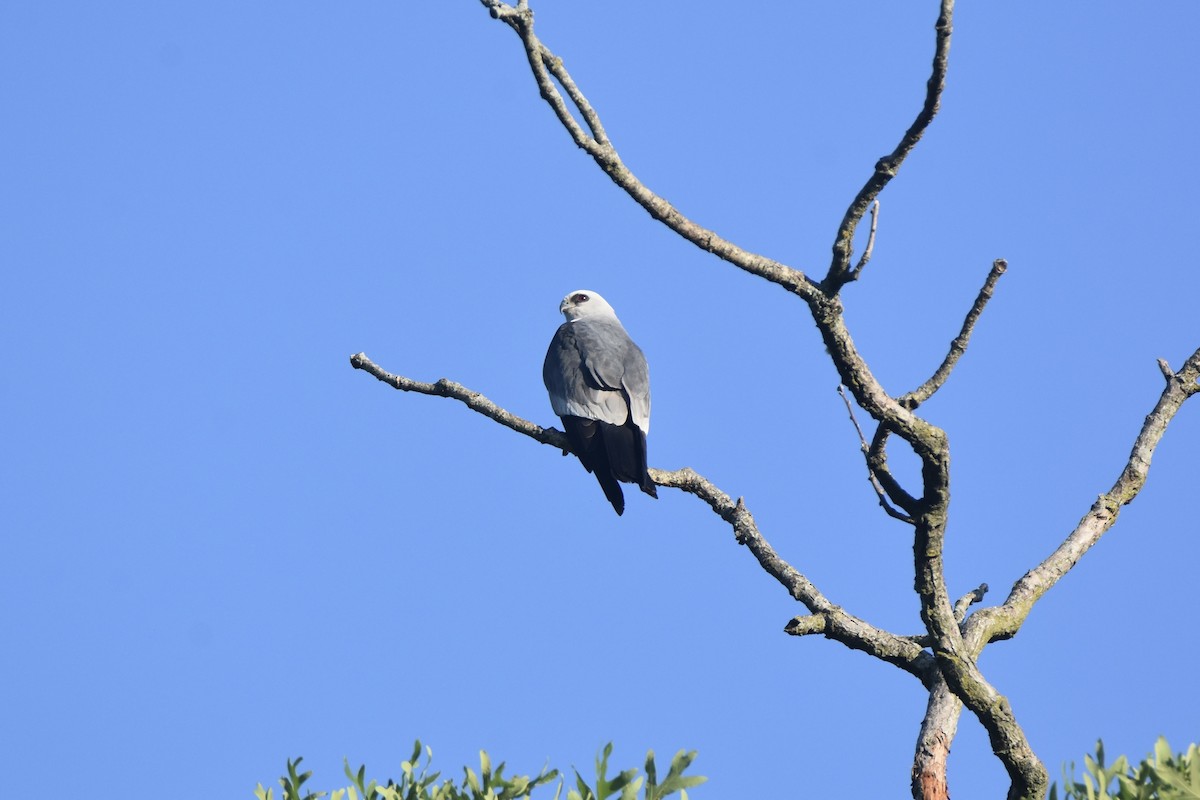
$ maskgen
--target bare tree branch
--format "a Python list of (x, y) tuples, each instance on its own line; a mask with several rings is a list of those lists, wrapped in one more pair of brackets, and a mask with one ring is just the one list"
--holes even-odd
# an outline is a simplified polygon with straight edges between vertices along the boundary
[[(676, 488), (699, 498), (732, 527), (738, 543), (746, 546), (764, 570), (778, 581), (791, 595), (824, 621), (822, 631), (827, 637), (896, 665), (927, 682), (933, 667), (933, 659), (909, 638), (898, 636), (872, 626), (832, 603), (801, 573), (780, 556), (763, 536), (742, 498), (735, 500), (710, 481), (690, 468), (675, 471), (649, 469), (650, 477), (658, 486)], [(516, 432), (566, 452), (570, 450), (566, 435), (553, 428), (544, 428), (508, 412), (483, 395), (444, 378), (432, 383), (422, 382), (388, 372), (361, 352), (350, 357), (351, 366), (367, 373), (396, 389), (458, 400), (471, 409)]]
[(837, 607), (808, 615), (797, 616), (788, 622), (784, 629), (789, 635), (798, 636), (821, 634), (827, 638), (841, 643), (852, 649), (860, 650), (906, 671), (918, 678), (928, 689), (938, 675), (935, 660), (914, 637), (899, 636), (877, 628)]
[[(978, 587), (957, 600), (953, 606), (954, 616), (961, 626), (971, 605), (981, 602), (988, 590), (988, 585), (984, 583)], [(933, 647), (933, 640), (929, 633), (917, 635), (909, 635), (904, 638), (924, 648)]]
[(1164, 359), (1161, 358), (1157, 359), (1157, 363), (1165, 379), (1169, 382), (1173, 379), (1175, 374), (1168, 362)]
[(1155, 407), (1145, 419), (1133, 445), (1130, 455), (1119, 476), (1107, 493), (1100, 495), (1074, 529), (1054, 552), (1014, 584), (1003, 605), (980, 610), (968, 620), (967, 633), (973, 651), (978, 652), (988, 641), (1010, 638), (1016, 634), (1037, 601), (1080, 561), (1082, 557), (1116, 522), (1121, 507), (1132, 502), (1145, 484), (1153, 453), (1171, 421), (1188, 398), (1200, 392), (1200, 348), (1185, 361), (1178, 373), (1166, 368), (1166, 384)]
[[(941, 673), (937, 671), (929, 689), (929, 698), (918, 736), (912, 771), (912, 795), (921, 800), (950, 800), (947, 778), (947, 764), (951, 743), (955, 737), (963, 705), (961, 700), (951, 691)], [(970, 605), (981, 602), (989, 588), (985, 582), (954, 603), (955, 618), (962, 622)], [(928, 637), (921, 637), (918, 641), (923, 645), (928, 644)]]
[[(574, 81), (560, 58), (552, 53), (534, 33), (533, 12), (524, 4), (515, 8), (497, 0), (480, 0), (493, 16), (509, 25), (521, 39), (541, 94), (577, 145), (588, 153), (612, 180), (655, 218), (692, 243), (743, 270), (772, 282), (803, 298), (810, 298), (818, 292), (816, 286), (803, 272), (761, 255), (747, 251), (686, 217), (669, 202), (645, 186), (624, 163), (605, 132), (599, 116)], [(562, 86), (589, 128), (590, 134), (581, 127), (571, 113), (555, 81)]]
[(365, 353), (361, 352), (350, 357), (351, 366), (369, 374), (399, 390), (459, 400), (473, 410), (517, 432), (543, 443), (569, 453), (570, 447), (565, 434), (553, 428), (546, 429), (510, 413), (479, 393), (444, 378), (432, 383), (421, 382), (388, 372), (369, 359)]
[(985, 307), (992, 298), (996, 284), (1007, 269), (1007, 263), (1003, 258), (994, 261), (985, 282), (968, 313), (958, 336), (952, 341), (946, 357), (931, 377), (915, 390), (898, 398), (899, 403), (909, 409), (914, 409), (927, 400), (943, 385), (960, 358), (965, 353), (975, 326)]
[(844, 284), (858, 277), (858, 271), (850, 268), (855, 230), (869, 207), (898, 171), (902, 163), (918, 142), (938, 111), (947, 73), (954, 6), (954, 0), (941, 0), (940, 14), (935, 26), (936, 42), (931, 75), (928, 81), (924, 103), (914, 122), (905, 133), (894, 151), (877, 162), (873, 175), (861, 189), (848, 208), (835, 238), (831, 266), (820, 287), (828, 294), (835, 296)]
[(921, 800), (950, 800), (947, 780), (947, 764), (951, 744), (956, 734), (962, 707), (962, 701), (952, 692), (939, 672), (935, 677), (930, 690), (927, 708), (918, 736), (912, 772), (912, 796)]
[(965, 650), (949, 653), (935, 651), (941, 671), (951, 689), (976, 715), (987, 730), (994, 751), (1004, 764), (1012, 782), (1008, 798), (1041, 798), (1049, 780), (1019, 726), (1006, 699), (984, 680), (973, 660), (988, 642), (1013, 636), (1024, 622), (1036, 601), (1070, 570), (1115, 522), (1121, 506), (1131, 502), (1145, 483), (1151, 457), (1167, 426), (1187, 398), (1200, 392), (1200, 352), (1199, 348), (1186, 362), (1180, 372), (1171, 374), (1155, 408), (1146, 419), (1123, 471), (1109, 492), (1099, 498), (1059, 548), (1037, 567), (1017, 582), (1003, 605), (980, 610), (966, 620), (963, 627)]
[[(688, 219), (663, 198), (651, 191), (625, 166), (605, 132), (597, 114), (560, 60), (534, 34), (533, 12), (526, 6), (513, 7), (498, 0), (479, 0), (494, 17), (506, 23), (520, 36), (540, 91), (576, 144), (587, 152), (610, 178), (651, 214), (687, 240), (750, 273), (775, 283), (807, 301), (827, 343), (837, 340), (836, 362), (844, 382), (861, 406), (876, 419), (889, 418), (899, 434), (911, 434), (915, 419), (888, 397), (856, 351), (841, 318), (842, 307), (835, 297), (825, 296), (814, 283), (800, 271), (763, 256), (745, 250)], [(932, 118), (943, 83), (954, 0), (942, 0), (933, 73), (925, 108), (894, 153), (887, 158), (897, 166), (916, 143)], [(554, 81), (561, 83), (593, 134), (587, 134), (570, 112)], [(879, 192), (867, 192), (872, 183), (867, 184), (858, 220)]]
[[(951, 343), (948, 354), (932, 376), (915, 390), (897, 398), (898, 405), (911, 410), (925, 401), (943, 385), (961, 357), (965, 352), (976, 324), (986, 305), (993, 295), (996, 284), (1007, 268), (1007, 262), (999, 258), (993, 264), (992, 268), (965, 319), (959, 334)], [(907, 521), (915, 514), (917, 501), (896, 481), (887, 465), (886, 444), (890, 431), (886, 424), (880, 424), (870, 445), (866, 446), (862, 431), (840, 386), (839, 389), (860, 438), (863, 443), (872, 484), (880, 498), (882, 506), (884, 493), (893, 503), (906, 511), (907, 515), (898, 516), (885, 506), (890, 516)]]
[[(908, 440), (922, 458), (922, 475), (925, 492), (920, 502), (922, 512), (917, 514), (913, 547), (915, 576), (914, 585), (921, 603), (921, 616), (930, 636), (930, 643), (940, 671), (950, 689), (976, 717), (987, 731), (993, 752), (1002, 762), (1010, 779), (1009, 800), (1041, 800), (1048, 786), (1048, 773), (1032, 749), (1007, 700), (985, 678), (975, 662), (976, 654), (968, 650), (947, 592), (943, 554), (949, 506), (949, 449), (944, 432), (930, 425), (927, 430), (918, 430), (917, 441)], [(933, 450), (933, 457), (926, 457), (922, 450)]]
[[(964, 645), (959, 627), (971, 602), (980, 602), (985, 586), (950, 606), (945, 584), (942, 556), (949, 493), (948, 450), (942, 432), (917, 426), (898, 431), (922, 458), (924, 494), (918, 503), (905, 492), (887, 470), (885, 446), (894, 416), (888, 415), (882, 420), (867, 454), (869, 468), (891, 499), (916, 517), (917, 534), (914, 541), (916, 584), (922, 604), (922, 615), (929, 631), (929, 639), (920, 641), (933, 647), (942, 674), (950, 690), (968, 705), (984, 726), (1011, 779), (1010, 797), (1035, 797), (1045, 790), (1046, 774), (1004, 698), (983, 677)], [(952, 721), (956, 729), (959, 710), (955, 703), (931, 705), (923, 725), (914, 767), (914, 791), (933, 792), (945, 788), (944, 761), (948, 753), (947, 731), (932, 726), (931, 720)], [(997, 259), (948, 354), (932, 377), (915, 391), (899, 399), (899, 405), (912, 410), (942, 386), (966, 348), (975, 325), (1007, 264)]]

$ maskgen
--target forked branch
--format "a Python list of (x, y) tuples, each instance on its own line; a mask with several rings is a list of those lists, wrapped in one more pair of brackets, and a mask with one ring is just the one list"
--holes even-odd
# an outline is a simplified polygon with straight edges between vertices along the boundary
[(836, 295), (844, 284), (857, 278), (861, 269), (850, 269), (854, 234), (865, 213), (889, 182), (894, 178), (903, 162), (919, 141), (940, 108), (940, 99), (945, 86), (952, 29), (954, 0), (941, 0), (940, 14), (935, 26), (936, 42), (931, 74), (927, 82), (926, 95), (921, 109), (893, 152), (879, 160), (871, 177), (860, 190), (848, 208), (836, 234), (831, 265), (821, 287), (829, 295)]

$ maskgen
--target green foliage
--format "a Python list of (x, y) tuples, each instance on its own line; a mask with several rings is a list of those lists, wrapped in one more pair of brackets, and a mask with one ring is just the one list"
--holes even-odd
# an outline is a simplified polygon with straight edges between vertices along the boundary
[[(1165, 738), (1160, 737), (1155, 744), (1154, 752), (1134, 769), (1125, 756), (1120, 756), (1109, 766), (1105, 766), (1105, 755), (1102, 741), (1097, 742), (1096, 757), (1085, 756), (1085, 770), (1082, 783), (1074, 780), (1075, 763), (1070, 764), (1071, 772), (1063, 771), (1063, 800), (1200, 800), (1200, 749), (1194, 743), (1186, 751), (1174, 756)], [(1057, 785), (1053, 785), (1049, 793), (1049, 800), (1058, 800)]]
[[(331, 792), (304, 792), (303, 785), (311, 776), (311, 772), (298, 773), (301, 758), (287, 761), (287, 773), (278, 780), (283, 791), (280, 800), (320, 800), (328, 796), (330, 800), (516, 800), (530, 797), (537, 787), (558, 781), (553, 800), (560, 800), (565, 781), (558, 770), (543, 769), (536, 777), (524, 776), (504, 777), (505, 764), (501, 763), (493, 769), (490, 756), (481, 750), (479, 772), (469, 767), (463, 767), (464, 777), (458, 785), (448, 778), (440, 781), (441, 772), (430, 773), (432, 750), (417, 740), (411, 758), (401, 763), (401, 777), (383, 784), (365, 779), (365, 765), (354, 771), (345, 762), (345, 773), (351, 784)], [(574, 769), (575, 787), (567, 791), (567, 800), (636, 800), (644, 787), (643, 800), (660, 800), (678, 792), (682, 800), (687, 800), (687, 789), (705, 782), (706, 777), (682, 775), (696, 757), (696, 752), (679, 751), (672, 760), (667, 777), (659, 784), (653, 751), (648, 752), (645, 764), (646, 777), (639, 777), (637, 768), (624, 770), (611, 779), (607, 777), (612, 746), (610, 742), (597, 757), (595, 789), (588, 785), (578, 771)], [(260, 782), (255, 791), (256, 800), (275, 800), (274, 788), (264, 788)], [(424, 766), (420, 764), (423, 751), (425, 756)]]

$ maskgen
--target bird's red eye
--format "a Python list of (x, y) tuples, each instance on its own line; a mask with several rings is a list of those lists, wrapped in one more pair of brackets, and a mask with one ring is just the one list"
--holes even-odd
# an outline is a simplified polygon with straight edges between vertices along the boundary
[(589, 296), (584, 293), (576, 293), (572, 298), (573, 303), (581, 303), (585, 302), (589, 300)]

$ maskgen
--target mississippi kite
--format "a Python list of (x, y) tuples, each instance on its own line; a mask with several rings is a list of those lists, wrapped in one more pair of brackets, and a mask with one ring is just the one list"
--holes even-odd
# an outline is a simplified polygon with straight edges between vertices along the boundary
[(610, 305), (600, 295), (588, 290), (576, 290), (565, 297), (558, 308), (567, 321), (559, 327), (550, 344), (543, 366), (543, 377), (554, 412), (561, 418), (570, 446), (588, 472), (593, 473), (618, 516), (624, 512), (624, 497), (618, 481), (637, 484), (642, 491), (657, 499), (656, 487), (647, 472), (646, 437), (649, 429), (650, 399), (648, 368), (642, 351), (630, 338)]

